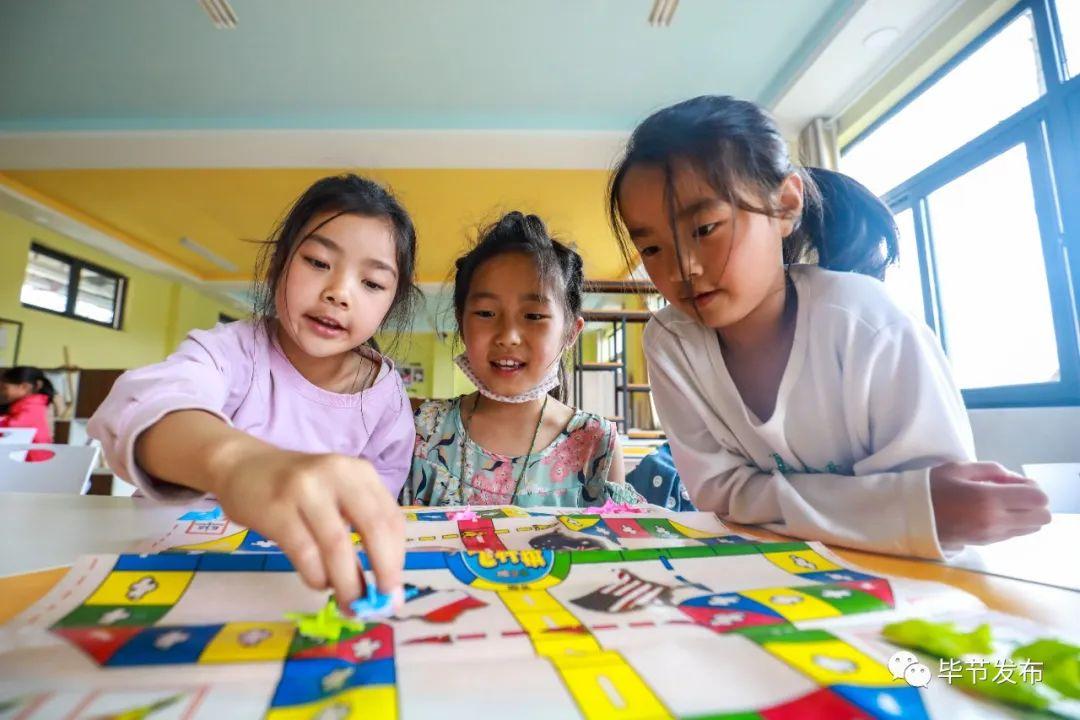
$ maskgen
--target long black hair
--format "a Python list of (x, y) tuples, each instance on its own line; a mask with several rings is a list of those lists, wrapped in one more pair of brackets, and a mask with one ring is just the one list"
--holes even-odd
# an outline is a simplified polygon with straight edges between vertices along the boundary
[(38, 368), (29, 366), (16, 366), (5, 370), (0, 378), (6, 384), (21, 384), (26, 383), (30, 385), (34, 394), (44, 394), (51, 404), (56, 394), (56, 390), (44, 372)]
[(684, 101), (653, 113), (635, 129), (608, 185), (608, 217), (628, 264), (633, 266), (633, 248), (621, 222), (618, 206), (619, 189), (630, 167), (645, 164), (662, 168), (665, 174), (669, 217), (677, 249), (679, 244), (674, 208), (673, 172), (675, 164), (685, 164), (697, 172), (732, 207), (780, 218), (784, 212), (770, 202), (777, 189), (792, 173), (801, 176), (804, 188), (804, 209), (793, 230), (783, 241), (783, 261), (787, 263), (814, 261), (826, 269), (858, 272), (880, 278), (898, 255), (898, 231), (889, 209), (865, 187), (846, 175), (822, 169), (800, 167), (790, 159), (788, 145), (774, 120), (756, 104), (726, 96), (705, 95)]
[(415, 281), (416, 245), (416, 232), (411, 218), (399, 201), (386, 189), (377, 183), (354, 174), (321, 178), (309, 187), (296, 201), (265, 243), (257, 261), (253, 294), (255, 298), (254, 315), (256, 320), (267, 322), (275, 316), (275, 300), (279, 286), (285, 278), (292, 256), (303, 240), (299, 233), (313, 217), (321, 213), (331, 213), (323, 225), (341, 215), (350, 214), (389, 220), (392, 228), (398, 275), (397, 286), (390, 308), (379, 329), (393, 328), (396, 341), (407, 328), (420, 293)]
[[(511, 253), (520, 253), (533, 258), (542, 287), (551, 291), (554, 301), (560, 305), (566, 319), (568, 332), (581, 313), (584, 284), (583, 262), (581, 256), (574, 250), (550, 235), (543, 221), (536, 215), (512, 211), (480, 231), (477, 241), (470, 250), (456, 260), (455, 265), (453, 300), (455, 319), (460, 332), (466, 302), (474, 275), (483, 264), (496, 257)], [(551, 395), (562, 401), (566, 398), (566, 376), (564, 359), (560, 359), (559, 370), (560, 385), (551, 391)]]

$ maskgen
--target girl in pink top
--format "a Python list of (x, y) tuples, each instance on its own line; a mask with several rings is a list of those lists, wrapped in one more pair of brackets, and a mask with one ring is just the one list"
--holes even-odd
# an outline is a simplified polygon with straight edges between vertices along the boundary
[(261, 278), (253, 321), (219, 325), (210, 331), (195, 330), (165, 362), (124, 373), (90, 421), (88, 434), (100, 440), (111, 468), (156, 500), (190, 500), (204, 493), (216, 494), (226, 515), (277, 542), (309, 586), (333, 588), (343, 608), (360, 594), (364, 585), (348, 530), (351, 524), (362, 537), (381, 591), (401, 598), (404, 535), (403, 518), (394, 501), (409, 471), (414, 437), (411, 410), (401, 380), (389, 360), (367, 346), (378, 329), (408, 318), (414, 295), (415, 229), (404, 207), (380, 185), (354, 175), (320, 179), (299, 198), (264, 249), (259, 265)]
[[(50, 444), (53, 440), (48, 411), (56, 393), (50, 381), (41, 370), (35, 367), (19, 366), (6, 369), (0, 378), (0, 404), (7, 405), (6, 410), (0, 407), (0, 428), (33, 428), (36, 432), (31, 442)], [(26, 456), (29, 461), (42, 460), (52, 456), (48, 452), (30, 451)]]

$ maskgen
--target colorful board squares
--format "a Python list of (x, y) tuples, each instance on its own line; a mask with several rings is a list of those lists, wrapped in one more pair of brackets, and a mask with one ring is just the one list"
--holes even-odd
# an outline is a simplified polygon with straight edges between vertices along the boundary
[(210, 625), (158, 626), (73, 627), (55, 626), (52, 631), (78, 647), (99, 664), (109, 666), (129, 666), (204, 663), (238, 663), (279, 661), (285, 658), (292, 644), (295, 627), (288, 622), (238, 622)]
[(84, 603), (90, 605), (172, 605), (180, 598), (194, 575), (194, 571), (152, 570), (113, 570), (88, 599)]
[(763, 548), (764, 557), (786, 572), (799, 575), (806, 573), (815, 573), (831, 571), (841, 571), (842, 568), (811, 549), (776, 550)]
[(788, 622), (784, 617), (768, 606), (741, 594), (728, 593), (702, 596), (681, 603), (678, 608), (697, 623), (720, 633), (728, 632), (742, 628), (769, 625), (783, 624)]
[(154, 624), (172, 609), (173, 605), (81, 605), (59, 620), (53, 627), (100, 627), (145, 627)]
[(393, 657), (394, 650), (392, 628), (385, 624), (372, 624), (359, 631), (345, 629), (338, 641), (330, 643), (308, 637), (300, 633), (295, 634), (288, 652), (288, 659), (302, 659), (335, 658), (354, 663), (366, 662)]
[(560, 658), (549, 658), (562, 678), (585, 718), (611, 718), (621, 720), (662, 720), (673, 716), (633, 667), (617, 652), (606, 651), (580, 656), (567, 655)]
[[(284, 664), (282, 675), (271, 702), (271, 708), (286, 706), (307, 705), (326, 700), (353, 688), (364, 686), (393, 686), (396, 676), (393, 657), (357, 664), (334, 658), (326, 658), (287, 660)], [(369, 717), (365, 713), (357, 717)]]
[(821, 685), (845, 685), (885, 687), (898, 685), (899, 681), (894, 680), (887, 667), (853, 646), (835, 637), (816, 639), (806, 636), (792, 635), (787, 637), (763, 642), (761, 646), (768, 652)]
[(397, 720), (397, 689), (392, 685), (370, 685), (351, 688), (323, 699), (298, 705), (274, 707), (269, 708), (265, 716), (266, 720), (308, 720), (326, 718), (330, 720), (338, 718), (363, 718), (367, 720)]
[(927, 720), (928, 716), (917, 690), (913, 688), (871, 688), (839, 685), (820, 689), (795, 699), (761, 710), (737, 713), (696, 716), (685, 720), (796, 720), (838, 718), (857, 720), (876, 718), (892, 720), (898, 718), (917, 720)]

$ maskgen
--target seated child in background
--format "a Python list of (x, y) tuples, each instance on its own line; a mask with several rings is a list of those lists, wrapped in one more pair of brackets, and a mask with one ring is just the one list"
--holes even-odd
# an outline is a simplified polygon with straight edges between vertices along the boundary
[(541, 218), (512, 211), (482, 233), (476, 245), (456, 262), (453, 308), (465, 350), (455, 361), (478, 389), (475, 393), (450, 400), (434, 400), (421, 405), (416, 414), (416, 444), (411, 476), (402, 493), (402, 503), (434, 505), (489, 504), (579, 507), (615, 502), (642, 503), (641, 496), (624, 483), (622, 455), (615, 426), (604, 418), (568, 406), (562, 402), (563, 360), (585, 324), (580, 315), (584, 282), (581, 256), (549, 236)]
[(211, 331), (195, 330), (165, 362), (124, 373), (90, 421), (88, 433), (102, 442), (107, 460), (116, 473), (156, 500), (191, 500), (206, 492), (216, 494), (226, 515), (276, 541), (308, 584), (316, 588), (333, 587), (342, 608), (359, 595), (363, 583), (348, 525), (360, 532), (381, 592), (401, 596), (405, 520), (394, 501), (409, 470), (414, 436), (410, 407), (399, 376), (390, 361), (366, 345), (379, 328), (408, 313), (414, 293), (415, 232), (410, 216), (383, 187), (354, 175), (320, 179), (298, 199), (264, 250), (261, 294), (253, 321), (219, 325)]
[[(31, 428), (36, 431), (31, 442), (48, 444), (53, 442), (49, 410), (55, 396), (55, 390), (51, 382), (39, 368), (24, 366), (18, 366), (5, 370), (0, 378), (0, 405), (7, 405), (0, 415), (0, 428)], [(27, 460), (35, 460), (32, 450), (27, 456)]]

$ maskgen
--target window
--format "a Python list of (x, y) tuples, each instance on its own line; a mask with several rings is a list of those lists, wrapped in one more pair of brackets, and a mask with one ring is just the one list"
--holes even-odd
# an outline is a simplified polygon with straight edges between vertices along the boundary
[(925, 308), (920, 277), (919, 259), (916, 249), (916, 240), (913, 211), (909, 209), (896, 214), (895, 218), (899, 231), (899, 260), (887, 269), (884, 280), (886, 286), (899, 306), (916, 317), (921, 318), (925, 317)]
[(1070, 78), (1080, 75), (1080, 0), (1056, 0), (1056, 10), (1061, 32), (1064, 59), (1068, 70), (1068, 74)]
[(1022, 13), (990, 40), (890, 117), (844, 155), (844, 170), (877, 193), (882, 194), (1032, 102), (1042, 94), (1042, 77), (1039, 69), (1031, 13)]
[(841, 169), (872, 187), (894, 211), (900, 234), (900, 262), (886, 272), (885, 283), (901, 307), (922, 318), (938, 333), (969, 407), (1044, 404), (1080, 404), (1080, 354), (1077, 331), (1080, 308), (1073, 279), (1080, 276), (1080, 176), (1077, 159), (1080, 148), (1080, 0), (1020, 0), (1005, 16), (842, 151)]
[(25, 278), (19, 297), (24, 306), (60, 314), (72, 318), (119, 329), (121, 324), (126, 278), (120, 275), (82, 260), (33, 243), (30, 250)]
[[(966, 389), (1056, 381), (1059, 369), (1048, 287), (1025, 145), (1020, 144), (934, 191), (927, 197), (927, 211), (934, 233), (935, 263), (939, 276), (950, 279), (940, 285), (941, 328), (958, 383)], [(1001, 343), (1007, 334), (1009, 342), (1024, 350), (1016, 353), (1004, 351)], [(992, 208), (1008, 208), (1007, 212), (987, 211)]]

